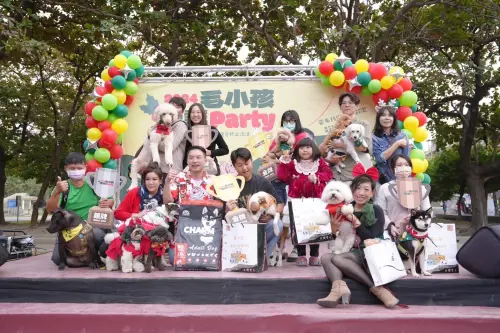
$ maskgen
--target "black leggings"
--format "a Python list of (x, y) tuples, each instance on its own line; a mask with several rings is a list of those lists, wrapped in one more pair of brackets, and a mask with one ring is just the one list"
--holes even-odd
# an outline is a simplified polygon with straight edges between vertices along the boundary
[(370, 275), (365, 270), (360, 263), (361, 259), (357, 253), (353, 252), (347, 252), (349, 253), (338, 254), (326, 253), (321, 258), (321, 262), (328, 279), (332, 282), (336, 280), (343, 280), (343, 273), (348, 277), (357, 281), (365, 285), (369, 288), (375, 287)]
[[(310, 250), (310, 256), (313, 257), (318, 257), (319, 255), (319, 244), (311, 244), (310, 246), (309, 244)], [(306, 256), (306, 245), (296, 245), (298, 257), (299, 256)]]

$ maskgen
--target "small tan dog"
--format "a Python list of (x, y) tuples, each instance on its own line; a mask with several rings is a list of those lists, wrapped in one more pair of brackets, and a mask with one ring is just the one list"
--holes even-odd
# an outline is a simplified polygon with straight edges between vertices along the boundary
[(279, 150), (283, 155), (287, 155), (291, 153), (293, 146), (295, 142), (295, 137), (294, 135), (289, 129), (285, 128), (279, 128), (277, 134), (277, 148), (279, 148)]
[(171, 125), (178, 120), (178, 114), (176, 108), (170, 104), (160, 104), (156, 109), (152, 117), (155, 124), (149, 128), (147, 137), (144, 142), (143, 148), (139, 154), (131, 163), (131, 170), (130, 174), (131, 178), (131, 184), (128, 191), (138, 186), (138, 173), (152, 161), (160, 164), (159, 146), (164, 144), (165, 150), (165, 164), (170, 168), (173, 164), (173, 135), (171, 135)]

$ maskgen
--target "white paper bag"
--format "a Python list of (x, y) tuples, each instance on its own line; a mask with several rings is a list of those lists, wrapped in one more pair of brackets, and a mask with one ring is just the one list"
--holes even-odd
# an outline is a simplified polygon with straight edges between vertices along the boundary
[(426, 250), (426, 265), (427, 271), (435, 273), (441, 272), (444, 273), (458, 273), (459, 267), (456, 257), (458, 248), (457, 245), (455, 224), (436, 224), (434, 222), (428, 230), (428, 237), (425, 242)]
[(267, 269), (266, 252), (266, 224), (243, 224), (239, 223), (230, 225), (224, 221), (223, 228), (222, 263), (222, 271), (234, 271), (254, 273), (263, 271)]
[(392, 241), (382, 241), (378, 244), (370, 245), (364, 249), (365, 257), (373, 280), (376, 287), (377, 286), (384, 285), (407, 275), (406, 271), (396, 246)]
[(289, 215), (292, 234), (292, 241), (294, 245), (315, 243), (328, 241), (333, 239), (330, 222), (330, 217), (327, 209), (326, 208), (327, 204), (320, 199), (312, 198), (304, 198), (300, 199), (289, 199)]

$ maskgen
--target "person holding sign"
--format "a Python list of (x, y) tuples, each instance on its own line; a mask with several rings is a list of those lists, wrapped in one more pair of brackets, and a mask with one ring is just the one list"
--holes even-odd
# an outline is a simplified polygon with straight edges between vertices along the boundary
[[(333, 175), (328, 164), (324, 161), (318, 148), (314, 142), (309, 138), (303, 138), (296, 146), (291, 156), (289, 155), (281, 155), (277, 169), (277, 175), (279, 180), (288, 184), (289, 188), (288, 196), (291, 198), (320, 198), (327, 182), (333, 179)], [(319, 244), (312, 244), (310, 247), (310, 254), (309, 265), (314, 266), (320, 266), (319, 253)], [(296, 262), (297, 266), (307, 266), (308, 264), (306, 257), (306, 245), (296, 245), (297, 251), (299, 257)]]
[[(412, 164), (408, 156), (404, 155), (394, 155), (390, 161), (390, 167), (396, 179), (389, 182), (381, 186), (378, 194), (376, 198), (376, 204), (380, 206), (384, 211), (385, 223), (385, 227), (393, 238), (399, 237), (410, 219), (410, 211), (408, 201), (413, 201), (413, 206), (419, 206), (421, 210), (426, 210), (432, 207), (428, 196), (429, 189), (421, 185), (418, 180), (411, 178)], [(409, 187), (412, 190), (409, 196), (401, 191), (395, 190), (399, 193), (394, 193), (390, 190), (395, 188), (398, 183), (409, 182), (409, 186), (413, 186), (414, 181), (418, 182), (416, 190)], [(414, 193), (418, 194), (416, 199)], [(397, 187), (398, 189), (404, 187)]]
[[(213, 158), (214, 161), (217, 168), (217, 175), (221, 174), (219, 164), (217, 160), (217, 156), (224, 156), (229, 154), (229, 149), (223, 137), (216, 127), (208, 125), (207, 117), (207, 113), (202, 104), (200, 103), (193, 103), (190, 107), (187, 114), (187, 121), (188, 133), (192, 133), (187, 135), (186, 152), (193, 146), (202, 146), (206, 151), (206, 156)], [(188, 164), (188, 157), (185, 153), (183, 164), (184, 169)], [(198, 132), (207, 132), (210, 136), (207, 138), (202, 137), (203, 133), (198, 134)]]
[[(69, 180), (63, 180), (59, 176), (56, 186), (47, 202), (46, 207), (47, 211), (52, 212), (58, 209), (64, 209), (72, 211), (78, 215), (83, 220), (87, 220), (89, 209), (97, 205), (102, 208), (112, 208), (114, 204), (114, 200), (110, 198), (101, 199), (96, 195), (91, 187), (85, 182), (86, 166), (85, 156), (77, 152), (70, 152), (65, 159), (65, 165), (64, 169), (68, 176)], [(97, 251), (104, 240), (104, 231), (98, 228), (94, 228), (95, 242)], [(57, 241), (56, 242), (51, 260), (58, 266), (60, 260), (59, 255)]]

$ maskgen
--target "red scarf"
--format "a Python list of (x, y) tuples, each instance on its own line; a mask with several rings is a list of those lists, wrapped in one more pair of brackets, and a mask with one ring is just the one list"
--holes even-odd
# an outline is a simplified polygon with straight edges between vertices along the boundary
[(124, 247), (127, 251), (132, 252), (132, 254), (134, 258), (138, 256), (143, 254), (142, 247), (142, 243), (141, 241), (141, 246), (139, 249), (135, 249), (135, 247), (131, 244), (126, 245), (120, 237), (116, 237), (110, 244), (107, 251), (106, 250), (106, 255), (110, 258), (114, 260), (117, 260), (117, 258), (123, 255), (123, 249)]
[(335, 204), (328, 204), (326, 207), (331, 217), (332, 216), (333, 216), (337, 214), (337, 213), (341, 214), (340, 211), (341, 211), (341, 207), (345, 205), (344, 204), (342, 201), (341, 203)]
[(168, 243), (169, 242), (157, 243), (158, 242), (152, 243), (150, 238), (144, 235), (141, 241), (141, 249), (143, 254), (147, 255), (151, 249), (155, 252), (155, 256), (161, 256), (165, 254)]
[(164, 135), (169, 135), (170, 131), (170, 127), (165, 125), (159, 124), (156, 127), (156, 133), (158, 133)]
[(412, 227), (409, 225), (407, 225), (406, 228), (406, 230), (413, 238), (421, 240), (422, 239), (426, 239), (428, 236), (428, 234), (426, 233), (422, 235), (418, 235), (418, 231), (417, 231)]

